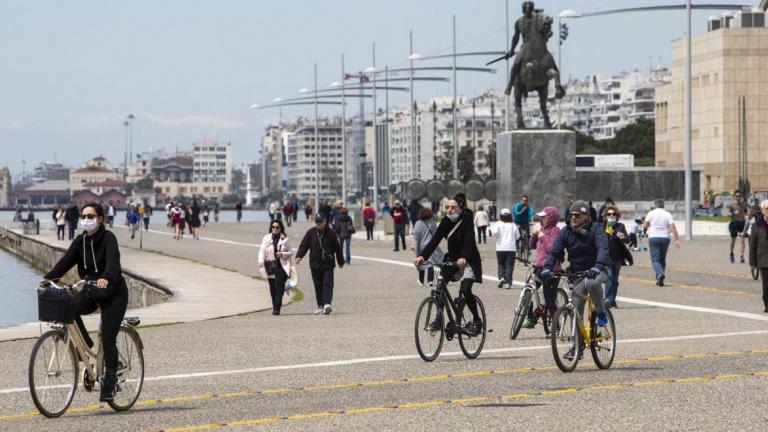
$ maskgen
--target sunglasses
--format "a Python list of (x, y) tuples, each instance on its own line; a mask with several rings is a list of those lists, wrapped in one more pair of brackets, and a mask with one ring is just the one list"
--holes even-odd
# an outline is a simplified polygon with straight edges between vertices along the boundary
[(608, 212), (607, 211), (606, 216), (616, 216), (616, 213), (612, 212)]
[(92, 219), (96, 219), (97, 215), (95, 214), (82, 214), (80, 218), (82, 219), (86, 219), (90, 220)]
[(571, 215), (570, 213), (570, 218), (581, 218), (583, 215), (580, 213), (572, 213)]
[(271, 229), (280, 229), (280, 226), (274, 225), (275, 226), (271, 226)]

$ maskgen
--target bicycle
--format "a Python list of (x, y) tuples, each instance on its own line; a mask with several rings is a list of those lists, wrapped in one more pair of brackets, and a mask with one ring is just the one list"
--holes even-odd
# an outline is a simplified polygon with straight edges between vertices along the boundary
[[(594, 301), (589, 294), (583, 295), (574, 292), (575, 284), (581, 281), (584, 277), (585, 272), (570, 273), (566, 272), (553, 272), (553, 275), (565, 278), (568, 284), (568, 303), (556, 310), (553, 318), (550, 336), (553, 355), (558, 368), (564, 372), (570, 372), (575, 369), (583, 353), (584, 348), (588, 345), (595, 363), (599, 369), (608, 369), (614, 360), (616, 343), (615, 323), (610, 309), (606, 309), (608, 325), (604, 327), (597, 326), (597, 315)], [(573, 295), (578, 296), (586, 301), (586, 305), (588, 326), (584, 325), (584, 320), (577, 316), (573, 302)]]
[[(31, 352), (28, 375), (30, 392), (34, 403), (39, 412), (49, 418), (61, 417), (72, 403), (79, 379), (82, 375), (84, 389), (88, 392), (92, 392), (97, 382), (102, 385), (104, 377), (104, 354), (101, 342), (101, 326), (93, 348), (88, 347), (74, 319), (76, 311), (74, 307), (76, 296), (87, 282), (81, 281), (69, 286), (61, 286), (52, 281), (47, 281), (47, 286), (37, 290), (52, 289), (63, 290), (70, 304), (62, 306), (60, 301), (54, 306), (69, 309), (56, 318), (41, 316), (41, 321), (49, 321), (50, 329), (38, 338)], [(131, 408), (138, 399), (143, 386), (144, 376), (143, 342), (135, 328), (141, 323), (138, 317), (125, 317), (119, 329), (117, 337), (118, 361), (116, 392), (114, 400), (107, 402), (110, 407), (116, 411), (125, 411)], [(82, 373), (79, 364), (83, 364)]]
[[(534, 325), (540, 318), (546, 335), (550, 335), (550, 325), (552, 318), (542, 300), (541, 288), (544, 282), (539, 275), (540, 269), (532, 265), (530, 261), (525, 260), (516, 256), (515, 259), (520, 262), (528, 268), (526, 282), (520, 293), (519, 301), (514, 313), (510, 333), (510, 339), (514, 340), (517, 336), (533, 302), (535, 320)], [(559, 307), (568, 303), (568, 297), (566, 292), (562, 288), (558, 287), (556, 293), (556, 305)]]
[(485, 343), (487, 327), (486, 313), (482, 301), (475, 295), (478, 311), (482, 322), (479, 328), (473, 321), (471, 312), (466, 307), (466, 299), (461, 295), (453, 300), (447, 288), (448, 281), (456, 281), (461, 274), (458, 266), (452, 262), (446, 262), (435, 266), (435, 277), (436, 285), (429, 296), (422, 301), (417, 311), (415, 322), (415, 340), (418, 353), (423, 360), (429, 362), (434, 361), (439, 355), (443, 345), (444, 339), (451, 340), (458, 334), (460, 348), (467, 358), (473, 359), (479, 356)]
[[(517, 256), (524, 257), (525, 261), (530, 261), (531, 252), (530, 245), (530, 230), (529, 225), (517, 224), (516, 222), (520, 235), (519, 239), (516, 241), (517, 247)], [(525, 225), (525, 229), (523, 228)]]

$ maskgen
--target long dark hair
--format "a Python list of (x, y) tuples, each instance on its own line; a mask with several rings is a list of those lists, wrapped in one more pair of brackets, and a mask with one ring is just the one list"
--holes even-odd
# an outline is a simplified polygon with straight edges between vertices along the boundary
[(284, 225), (281, 219), (274, 219), (269, 225), (269, 232), (271, 235), (272, 231), (272, 227), (275, 223), (279, 225), (280, 227), (280, 231), (281, 235), (288, 235), (286, 234)]

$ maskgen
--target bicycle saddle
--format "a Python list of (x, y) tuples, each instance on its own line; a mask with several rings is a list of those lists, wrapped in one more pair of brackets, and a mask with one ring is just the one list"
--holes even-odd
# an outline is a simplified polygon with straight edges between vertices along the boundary
[(140, 323), (140, 321), (139, 317), (125, 317), (123, 321), (127, 324), (133, 327), (137, 327)]

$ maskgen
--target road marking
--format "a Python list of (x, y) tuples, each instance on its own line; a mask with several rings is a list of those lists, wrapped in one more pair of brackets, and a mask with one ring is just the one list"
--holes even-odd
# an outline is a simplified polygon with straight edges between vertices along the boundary
[[(716, 272), (697, 269), (693, 269), (682, 267), (667, 267), (667, 271), (678, 272), (690, 273), (697, 274), (703, 274), (715, 276), (721, 276), (735, 278), (750, 281), (754, 280), (751, 276), (742, 274), (723, 272)], [(635, 268), (653, 269), (652, 265), (642, 264), (635, 264)]]
[(218, 422), (164, 429), (149, 429), (153, 432), (188, 432), (204, 430), (216, 430), (228, 427), (252, 424), (273, 423), (280, 421), (298, 421), (329, 417), (358, 415), (373, 412), (419, 409), (447, 406), (459, 406), (469, 403), (480, 403), (516, 399), (540, 397), (561, 397), (583, 392), (610, 392), (643, 388), (651, 386), (663, 386), (678, 385), (719, 380), (741, 380), (749, 378), (760, 378), (768, 376), (768, 371), (756, 371), (723, 375), (673, 378), (662, 379), (651, 381), (639, 381), (558, 389), (545, 389), (523, 393), (518, 393), (503, 395), (478, 395), (461, 398), (410, 402), (389, 406), (356, 407), (347, 409), (323, 411), (283, 416), (273, 416), (261, 418)]
[[(668, 284), (664, 287), (677, 288), (681, 288), (722, 294), (751, 297), (761, 297), (761, 294), (746, 291), (736, 290), (730, 290), (699, 285), (695, 285), (682, 283), (676, 283), (674, 284)], [(628, 281), (640, 283), (647, 285), (655, 285), (657, 281), (653, 280), (624, 276), (620, 276), (622, 281)]]
[[(278, 371), (344, 366), (374, 363), (421, 359), (417, 354), (412, 355), (405, 355), (382, 357), (374, 357), (300, 364), (242, 369), (201, 372), (196, 373), (167, 375), (150, 377), (145, 377), (145, 381), (158, 381), (244, 374), (251, 374)], [(706, 339), (723, 337), (747, 336), (768, 334), (768, 330), (756, 330), (752, 331), (691, 335), (672, 336), (651, 338), (642, 338), (617, 340), (617, 344), (649, 343), (675, 341)], [(541, 345), (537, 346), (529, 346), (491, 349), (485, 349), (483, 353), (505, 353), (527, 351), (546, 350), (551, 349), (551, 345)], [(28, 387), (0, 389), (0, 395), (4, 394), (23, 393), (30, 392)], [(282, 388), (262, 391), (272, 394), (287, 393), (295, 390), (290, 388)], [(456, 357), (464, 355), (459, 351), (441, 353), (440, 356)], [(525, 371), (532, 368), (520, 368), (518, 369), (507, 369), (498, 373)], [(390, 384), (391, 380), (372, 382), (363, 385)], [(768, 352), (768, 350), (758, 351), (756, 353)]]
[[(448, 380), (465, 379), (495, 375), (504, 375), (514, 373), (521, 373), (544, 372), (556, 370), (556, 366), (537, 366), (539, 367), (504, 368), (492, 370), (487, 369), (475, 371), (459, 372), (451, 374), (439, 374), (393, 379), (382, 381), (371, 381), (353, 382), (336, 385), (332, 384), (289, 388), (282, 388), (222, 393), (212, 393), (208, 392), (195, 395), (170, 397), (165, 399), (149, 399), (135, 402), (139, 406), (153, 406), (159, 404), (174, 404), (187, 401), (243, 398), (272, 395), (305, 392), (316, 392), (320, 390), (335, 390), (360, 387), (389, 386)], [(616, 360), (613, 364), (624, 364), (681, 360), (721, 357), (729, 357), (768, 353), (768, 349), (755, 349), (751, 350), (658, 356), (642, 358)], [(37, 410), (22, 413), (0, 416), (0, 421), (16, 420), (25, 418), (38, 416)], [(68, 412), (79, 412), (98, 411), (106, 408), (106, 405), (97, 404), (70, 408)]]

